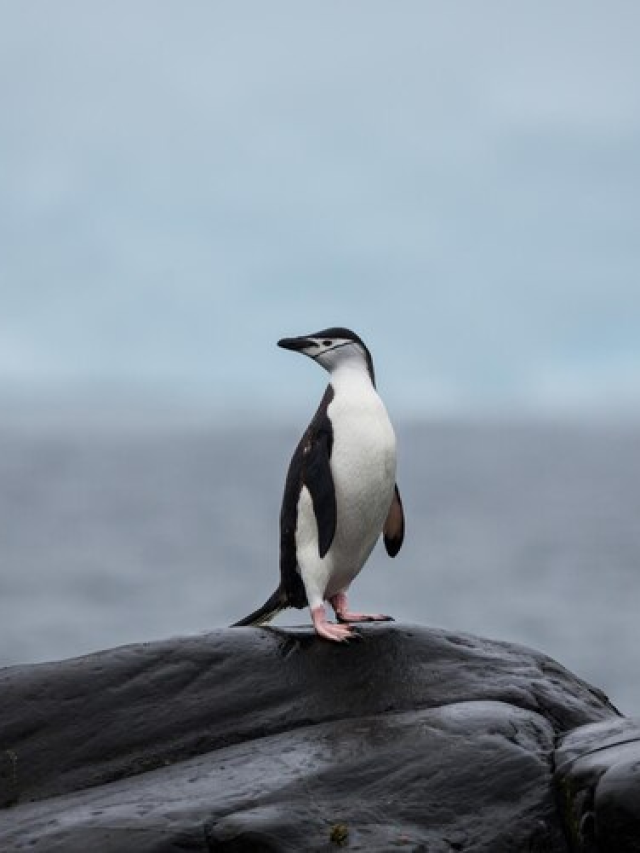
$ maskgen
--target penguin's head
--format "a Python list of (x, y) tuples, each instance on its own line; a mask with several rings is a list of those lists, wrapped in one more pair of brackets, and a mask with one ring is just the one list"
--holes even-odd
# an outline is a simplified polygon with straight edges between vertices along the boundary
[(356, 367), (360, 366), (367, 371), (373, 384), (375, 384), (374, 370), (371, 354), (361, 338), (351, 330), (340, 327), (333, 327), (308, 335), (291, 338), (284, 338), (278, 341), (278, 346), (287, 349), (299, 352), (310, 357), (331, 373), (338, 368), (348, 364)]

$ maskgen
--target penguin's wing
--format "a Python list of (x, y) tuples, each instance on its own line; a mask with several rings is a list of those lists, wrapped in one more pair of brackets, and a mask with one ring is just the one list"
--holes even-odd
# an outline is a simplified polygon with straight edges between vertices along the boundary
[(299, 608), (306, 606), (307, 602), (306, 592), (300, 575), (298, 571), (295, 536), (297, 524), (297, 513), (301, 487), (302, 461), (300, 444), (291, 461), (287, 476), (280, 516), (280, 568), (281, 578), (280, 585), (286, 596), (287, 601), (291, 606)]
[(334, 485), (330, 464), (332, 441), (331, 426), (328, 430), (323, 426), (312, 434), (304, 449), (303, 474), (303, 483), (308, 489), (311, 496), (318, 529), (318, 547), (320, 559), (324, 557), (331, 546), (335, 533), (337, 521), (337, 509)]
[(287, 476), (280, 517), (280, 558), (281, 584), (293, 606), (302, 607), (306, 605), (306, 595), (298, 569), (295, 538), (299, 498), (302, 487), (306, 486), (311, 496), (318, 529), (318, 545), (320, 558), (326, 554), (333, 540), (337, 521), (337, 511), (334, 486), (330, 465), (333, 437), (331, 422), (327, 414), (327, 408), (333, 397), (333, 388), (329, 385), (314, 417), (297, 447), (292, 458)]
[(395, 484), (394, 494), (383, 530), (385, 547), (389, 556), (395, 557), (399, 551), (403, 543), (405, 528), (405, 524), (403, 508), (397, 484)]

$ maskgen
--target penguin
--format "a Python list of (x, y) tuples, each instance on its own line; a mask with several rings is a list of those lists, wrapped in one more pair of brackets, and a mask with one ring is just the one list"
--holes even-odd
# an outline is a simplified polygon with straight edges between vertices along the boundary
[[(314, 416), (296, 448), (287, 473), (280, 515), (280, 584), (263, 606), (233, 626), (262, 625), (288, 607), (302, 608), (309, 606), (315, 633), (329, 641), (344, 642), (356, 636), (352, 622), (392, 620), (388, 615), (352, 612), (346, 600), (349, 587), (363, 567), (381, 534), (388, 554), (395, 558), (403, 543), (405, 527), (403, 506), (396, 480), (396, 438), (387, 411), (377, 391), (372, 356), (363, 340), (348, 328), (331, 327), (312, 334), (279, 340), (277, 346), (310, 357), (330, 374), (330, 381)], [(328, 622), (325, 601), (333, 608), (338, 622)]]

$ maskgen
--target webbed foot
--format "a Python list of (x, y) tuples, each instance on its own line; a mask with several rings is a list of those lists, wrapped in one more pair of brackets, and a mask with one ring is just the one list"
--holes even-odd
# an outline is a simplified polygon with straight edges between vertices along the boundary
[(315, 631), (321, 637), (336, 642), (346, 642), (359, 636), (354, 631), (352, 627), (348, 625), (331, 623), (327, 621), (324, 606), (320, 606), (311, 609), (311, 613)]
[(394, 621), (393, 617), (382, 614), (372, 614), (349, 611), (347, 603), (347, 597), (345, 593), (338, 593), (330, 598), (329, 600), (336, 614), (337, 619), (341, 623), (368, 622), (379, 621)]
[(388, 615), (380, 614), (372, 614), (345, 611), (336, 615), (340, 623), (374, 622), (375, 621), (395, 621), (394, 618)]

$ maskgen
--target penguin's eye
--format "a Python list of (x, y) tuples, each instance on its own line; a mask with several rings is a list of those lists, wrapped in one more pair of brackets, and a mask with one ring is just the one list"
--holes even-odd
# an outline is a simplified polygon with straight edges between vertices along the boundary
[(333, 342), (330, 340), (323, 340), (323, 342), (322, 342), (324, 346), (331, 346)]

